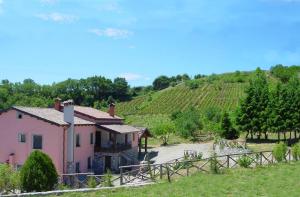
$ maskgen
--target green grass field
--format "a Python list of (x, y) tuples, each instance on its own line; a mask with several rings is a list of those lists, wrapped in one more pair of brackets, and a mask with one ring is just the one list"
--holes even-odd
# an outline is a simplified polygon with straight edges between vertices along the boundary
[(181, 178), (171, 183), (164, 182), (159, 184), (137, 188), (117, 189), (100, 191), (88, 193), (77, 193), (62, 195), (66, 197), (82, 197), (80, 196), (94, 197), (99, 196), (104, 197), (108, 196), (115, 197), (130, 197), (134, 196), (145, 197), (156, 197), (154, 196), (165, 197), (176, 196), (180, 197), (187, 196), (185, 197), (202, 196), (236, 196), (238, 197), (243, 196), (247, 197), (258, 196), (276, 196), (280, 197), (285, 196), (295, 197), (300, 195), (300, 184), (299, 180), (300, 168), (300, 163), (299, 163), (282, 164), (253, 169), (237, 169), (229, 170), (221, 174), (205, 174), (201, 173), (188, 177)]

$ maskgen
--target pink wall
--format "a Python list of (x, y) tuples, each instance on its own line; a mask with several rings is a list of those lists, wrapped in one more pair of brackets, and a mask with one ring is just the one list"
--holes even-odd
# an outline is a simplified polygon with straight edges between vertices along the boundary
[[(32, 147), (32, 137), (34, 134), (43, 136), (43, 147), (42, 151), (49, 155), (53, 161), (59, 173), (62, 173), (63, 165), (63, 156), (62, 152), (63, 148), (63, 127), (56, 126), (43, 121), (37, 119), (28, 115), (23, 115), (23, 119), (18, 119), (16, 110), (10, 110), (0, 115), (0, 162), (6, 162), (6, 161), (11, 153), (15, 153), (15, 164), (22, 165), (33, 150)], [(26, 134), (26, 142), (22, 143), (18, 141), (18, 133), (22, 133)]]
[[(57, 169), (58, 173), (64, 173), (63, 168), (64, 164), (66, 169), (66, 162), (67, 154), (66, 150), (67, 142), (66, 135), (64, 136), (64, 128), (24, 114), (21, 120), (17, 118), (17, 111), (12, 109), (7, 112), (0, 114), (0, 163), (4, 163), (8, 160), (11, 153), (15, 154), (14, 160), (16, 164), (23, 165), (27, 158), (33, 150), (32, 147), (32, 135), (43, 135), (43, 149), (41, 150), (50, 156)], [(93, 145), (90, 144), (90, 133), (96, 131), (95, 126), (75, 126), (75, 133), (80, 133), (81, 143), (80, 147), (75, 147), (74, 154), (75, 162), (79, 160), (82, 173), (83, 172), (87, 172), (87, 159), (90, 155), (93, 159), (93, 151), (94, 153)], [(18, 133), (26, 133), (26, 143), (22, 143), (18, 141)], [(65, 162), (63, 159), (63, 146), (65, 144)], [(65, 138), (65, 143), (62, 142)], [(94, 137), (95, 140), (95, 133)]]
[[(76, 126), (75, 129), (75, 137), (77, 133), (78, 134), (80, 135), (80, 147), (76, 147), (76, 145), (75, 143), (74, 158), (74, 162), (80, 162), (80, 171), (83, 172), (88, 172), (88, 163), (87, 161), (90, 156), (92, 160), (93, 159), (94, 153), (94, 144), (90, 144), (90, 133), (93, 133), (94, 137), (94, 143), (95, 141), (95, 133), (96, 129), (95, 126)], [(76, 139), (75, 142), (76, 143)]]

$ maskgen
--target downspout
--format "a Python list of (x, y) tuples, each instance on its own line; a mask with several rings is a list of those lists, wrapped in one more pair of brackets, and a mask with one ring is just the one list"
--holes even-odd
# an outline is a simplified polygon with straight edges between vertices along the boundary
[(63, 174), (67, 173), (66, 172), (65, 169), (65, 139), (66, 127), (63, 127)]

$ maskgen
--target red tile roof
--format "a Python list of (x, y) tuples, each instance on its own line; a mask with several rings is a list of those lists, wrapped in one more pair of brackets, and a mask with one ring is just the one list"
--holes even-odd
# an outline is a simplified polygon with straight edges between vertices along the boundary
[[(63, 126), (68, 125), (70, 124), (64, 121), (64, 116), (63, 112), (58, 111), (53, 108), (45, 108), (31, 107), (27, 107), (13, 106), (15, 107), (11, 107), (16, 110), (35, 117), (48, 122), (58, 125)], [(77, 125), (95, 125), (95, 123), (76, 117), (74, 117), (74, 124)]]
[(117, 120), (121, 120), (123, 119), (117, 116), (113, 116), (115, 117), (110, 116), (109, 113), (101, 111), (97, 109), (91, 107), (75, 106), (74, 107), (75, 114), (77, 112), (81, 114), (89, 116), (95, 119), (110, 119)]

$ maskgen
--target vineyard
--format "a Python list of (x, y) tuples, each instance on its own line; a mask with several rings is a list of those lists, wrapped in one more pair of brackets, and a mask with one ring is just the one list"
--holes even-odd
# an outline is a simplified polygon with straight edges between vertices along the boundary
[(191, 89), (182, 83), (174, 87), (171, 87), (164, 90), (137, 97), (132, 100), (128, 102), (120, 103), (117, 106), (117, 113), (125, 116), (132, 115), (167, 114), (171, 114), (179, 110), (184, 110), (192, 106), (202, 111), (210, 107), (216, 107), (222, 110), (235, 110), (244, 94), (247, 83), (204, 83), (196, 89)]

